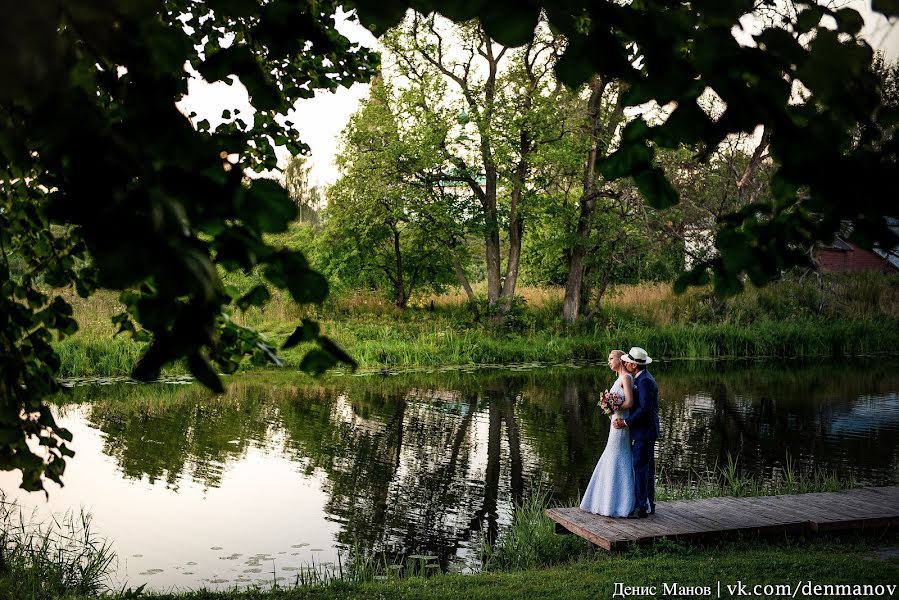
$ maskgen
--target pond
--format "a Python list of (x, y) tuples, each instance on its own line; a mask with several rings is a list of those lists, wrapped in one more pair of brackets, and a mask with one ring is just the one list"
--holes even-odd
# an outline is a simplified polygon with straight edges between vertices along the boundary
[[(537, 365), (334, 376), (313, 385), (290, 373), (265, 371), (232, 377), (225, 395), (217, 397), (197, 385), (184, 383), (79, 385), (60, 397), (55, 408), (59, 421), (73, 433), (76, 457), (69, 462), (62, 488), (49, 483), (50, 497), (18, 491), (19, 475), (0, 472), (0, 489), (40, 517), (83, 508), (93, 515), (93, 528), (111, 541), (119, 558), (114, 575), (114, 586), (147, 584), (152, 589), (220, 588), (293, 583), (300, 568), (343, 561), (349, 549), (435, 555), (444, 569), (465, 568), (476, 562), (479, 542), (509, 524), (515, 503), (540, 491), (563, 503), (575, 503), (605, 445), (610, 421), (596, 406), (598, 392), (612, 385), (611, 373), (603, 365), (574, 363), (550, 368)], [(819, 470), (866, 484), (879, 485), (899, 483), (899, 358), (847, 362), (747, 362), (673, 361), (654, 364), (652, 371), (660, 385), (662, 437), (656, 451), (661, 480), (689, 483), (736, 458), (740, 472), (763, 479), (781, 478), (784, 467), (807, 475)]]

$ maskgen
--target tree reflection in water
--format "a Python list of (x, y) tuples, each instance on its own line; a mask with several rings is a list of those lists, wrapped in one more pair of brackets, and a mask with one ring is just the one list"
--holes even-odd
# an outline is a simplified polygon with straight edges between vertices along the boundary
[[(237, 378), (224, 396), (214, 397), (196, 386), (120, 386), (113, 388), (78, 388), (60, 402), (90, 401), (89, 422), (105, 433), (105, 453), (116, 461), (124, 477), (163, 482), (173, 490), (186, 478), (214, 489), (228, 476), (229, 466), (243, 460), (252, 447), (288, 456), (302, 474), (322, 476), (327, 518), (339, 523), (338, 545), (397, 554), (423, 552), (436, 554), (444, 566), (455, 557), (470, 554), (474, 540), (493, 539), (511, 516), (514, 505), (542, 486), (561, 502), (576, 501), (605, 445), (610, 421), (596, 408), (597, 392), (610, 386), (612, 377), (603, 366), (575, 370), (564, 369), (334, 378), (323, 384), (300, 386), (280, 374), (276, 380)], [(740, 472), (763, 478), (777, 477), (788, 455), (805, 474), (820, 468), (865, 483), (882, 484), (899, 482), (899, 370), (894, 359), (854, 368), (832, 365), (661, 362), (652, 369), (661, 387), (662, 438), (658, 447), (658, 464), (664, 478), (682, 482), (726, 463), (729, 455), (738, 457)]]

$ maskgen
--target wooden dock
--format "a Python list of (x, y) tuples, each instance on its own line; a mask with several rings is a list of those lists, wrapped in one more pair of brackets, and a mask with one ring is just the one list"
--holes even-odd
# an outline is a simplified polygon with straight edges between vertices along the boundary
[(713, 538), (732, 533), (767, 534), (858, 530), (899, 525), (899, 486), (892, 486), (821, 493), (737, 498), (727, 497), (657, 502), (656, 513), (643, 519), (610, 518), (592, 514), (577, 508), (556, 508), (546, 510), (546, 514), (556, 523), (556, 531), (560, 533), (570, 532), (608, 550), (622, 549), (632, 542), (645, 543), (659, 538), (682, 539)]

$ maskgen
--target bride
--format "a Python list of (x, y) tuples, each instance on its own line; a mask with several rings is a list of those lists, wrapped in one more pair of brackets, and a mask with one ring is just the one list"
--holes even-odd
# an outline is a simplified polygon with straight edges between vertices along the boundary
[[(610, 422), (610, 431), (605, 449), (596, 466), (579, 508), (589, 512), (606, 516), (625, 517), (633, 510), (635, 501), (635, 486), (630, 436), (627, 428), (615, 429)], [(615, 417), (628, 418), (629, 409), (633, 407), (635, 394), (633, 377), (626, 369), (625, 364), (620, 358), (625, 354), (620, 350), (612, 350), (608, 356), (608, 367), (619, 375), (611, 390), (625, 399)]]

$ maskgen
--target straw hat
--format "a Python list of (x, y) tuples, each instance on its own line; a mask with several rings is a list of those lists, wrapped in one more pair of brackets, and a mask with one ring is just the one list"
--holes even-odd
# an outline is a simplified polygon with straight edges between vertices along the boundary
[(621, 357), (621, 361), (632, 363), (643, 366), (643, 365), (647, 365), (652, 362), (652, 359), (643, 348), (637, 347), (632, 347), (629, 352)]

